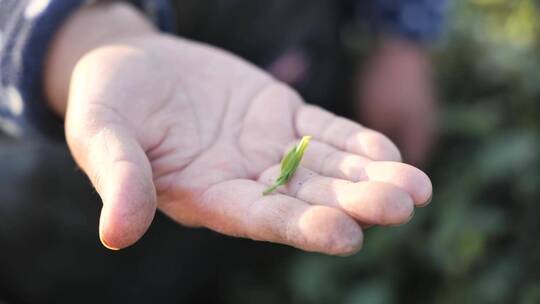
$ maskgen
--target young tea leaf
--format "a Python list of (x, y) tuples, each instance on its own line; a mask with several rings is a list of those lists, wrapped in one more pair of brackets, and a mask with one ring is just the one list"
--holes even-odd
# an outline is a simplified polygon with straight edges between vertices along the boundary
[(294, 174), (298, 168), (311, 139), (311, 136), (304, 136), (298, 145), (292, 148), (281, 161), (281, 169), (280, 176), (276, 180), (274, 184), (263, 192), (263, 195), (267, 195), (272, 193), (279, 187), (286, 184), (294, 175)]

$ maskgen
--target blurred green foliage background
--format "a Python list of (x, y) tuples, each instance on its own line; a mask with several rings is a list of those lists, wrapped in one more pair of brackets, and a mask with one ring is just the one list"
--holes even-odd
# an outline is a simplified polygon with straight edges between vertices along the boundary
[(314, 254), (297, 253), (290, 263), (276, 269), (273, 276), (256, 279), (252, 277), (233, 280), (231, 285), (244, 287), (230, 295), (235, 303), (363, 303), (375, 304), (396, 303), (540, 303), (540, 124), (540, 1), (526, 0), (457, 0), (452, 3), (446, 35), (434, 50), (435, 65), (442, 104), (440, 116), (440, 140), (428, 171), (433, 180), (435, 193), (433, 203), (427, 208), (419, 210), (411, 223), (399, 228), (373, 228), (367, 231), (365, 246), (359, 255), (348, 258), (326, 257)]

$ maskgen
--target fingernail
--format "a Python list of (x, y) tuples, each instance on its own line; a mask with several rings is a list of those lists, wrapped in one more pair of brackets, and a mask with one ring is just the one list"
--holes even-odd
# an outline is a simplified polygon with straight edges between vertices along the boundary
[(428, 200), (424, 203), (420, 205), (417, 206), (419, 207), (424, 207), (428, 205), (432, 202), (433, 198), (433, 193), (432, 193)]
[(417, 209), (413, 209), (413, 210), (407, 222), (407, 223), (411, 221), (415, 214), (416, 210)]
[(100, 235), (100, 240), (103, 246), (110, 250), (114, 251), (118, 251), (121, 249), (119, 248), (118, 248), (108, 245), (104, 240), (101, 234)]
[(390, 228), (399, 227), (407, 224), (411, 221), (415, 214), (415, 209), (413, 209), (412, 212), (409, 217), (405, 222), (398, 224), (391, 225), (387, 225), (387, 227), (392, 227)]

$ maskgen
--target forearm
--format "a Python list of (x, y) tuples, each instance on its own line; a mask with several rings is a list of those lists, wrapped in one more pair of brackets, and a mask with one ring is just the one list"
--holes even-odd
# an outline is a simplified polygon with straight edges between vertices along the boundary
[(430, 54), (426, 45), (397, 35), (384, 34), (380, 36), (374, 48), (374, 52), (373, 57), (378, 58), (382, 58), (385, 62), (384, 58), (401, 58), (393, 61), (393, 63), (404, 66), (411, 65), (415, 65), (429, 70), (430, 62)]
[(363, 69), (359, 70), (359, 84), (357, 94), (358, 101), (357, 106), (359, 116), (364, 124), (388, 134), (400, 146), (405, 160), (416, 165), (421, 165), (425, 163), (433, 138), (434, 131), (433, 122), (435, 118), (436, 102), (429, 52), (424, 45), (415, 41), (394, 36), (386, 36), (380, 40), (369, 61), (362, 65)]
[(139, 35), (149, 34), (155, 31), (151, 23), (131, 5), (124, 3), (108, 3), (88, 6), (81, 9), (68, 19), (55, 38), (47, 58), (44, 74), (44, 86), (47, 102), (54, 112), (63, 117), (65, 113), (67, 104), (71, 74), (78, 61), (86, 54), (103, 45), (119, 41), (124, 38)]

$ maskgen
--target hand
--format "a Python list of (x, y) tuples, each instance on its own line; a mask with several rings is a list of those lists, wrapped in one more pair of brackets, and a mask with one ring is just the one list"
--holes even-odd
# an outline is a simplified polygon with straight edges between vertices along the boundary
[(434, 140), (434, 124), (436, 109), (435, 97), (433, 90), (429, 60), (425, 51), (416, 44), (395, 38), (385, 38), (377, 49), (373, 57), (368, 63), (366, 69), (360, 72), (357, 99), (357, 105), (360, 121), (373, 128), (389, 135), (401, 149), (405, 160), (415, 165), (423, 165), (427, 159)]
[[(157, 208), (179, 223), (194, 227), (206, 227), (228, 235), (287, 244), (301, 249), (339, 255), (353, 254), (362, 244), (361, 225), (397, 225), (405, 223), (411, 218), (414, 207), (426, 204), (431, 196), (431, 185), (427, 176), (416, 168), (397, 162), (401, 157), (395, 146), (384, 136), (318, 108), (306, 105), (296, 93), (255, 67), (232, 55), (212, 47), (152, 32), (145, 32), (102, 44), (79, 59), (71, 76), (71, 88), (66, 109), (61, 100), (53, 98), (65, 93), (54, 93), (64, 77), (50, 81), (51, 106), (61, 113), (65, 111), (66, 138), (74, 158), (88, 175), (103, 201), (100, 229), (101, 240), (109, 248), (118, 249), (131, 245), (142, 236), (150, 224)], [(314, 139), (303, 160), (302, 167), (288, 185), (280, 188), (278, 194), (263, 196), (262, 192), (273, 182), (279, 173), (278, 165), (284, 152), (304, 134), (312, 135)], [(72, 20), (72, 33), (88, 28)], [(65, 54), (61, 49), (71, 47), (68, 43), (58, 46), (58, 54)], [(72, 37), (68, 32), (60, 40)], [(54, 67), (54, 55), (49, 64)]]

